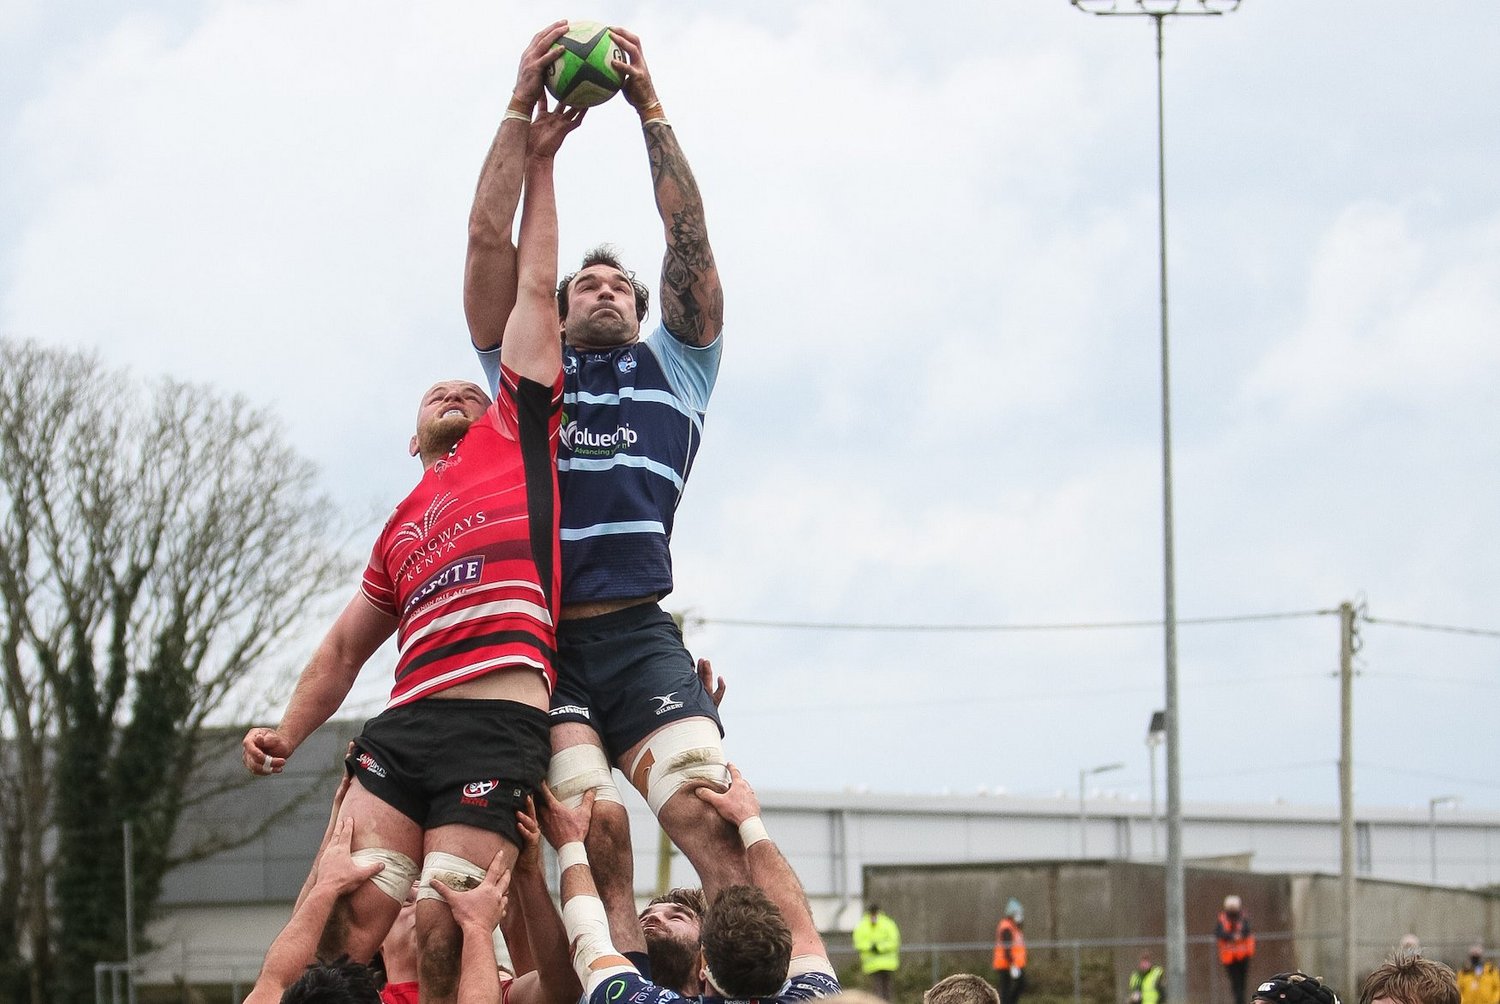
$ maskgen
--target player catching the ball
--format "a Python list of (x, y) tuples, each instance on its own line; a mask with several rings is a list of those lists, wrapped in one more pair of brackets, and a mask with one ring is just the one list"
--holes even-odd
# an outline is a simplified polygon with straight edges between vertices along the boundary
[[(661, 324), (642, 338), (649, 294), (606, 248), (594, 251), (556, 290), (564, 343), (564, 429), (558, 459), (561, 500), (562, 606), (557, 655), (558, 681), (550, 712), (553, 757), (547, 781), (561, 800), (577, 806), (588, 789), (597, 792), (588, 847), (616, 946), (643, 963), (644, 943), (635, 913), (628, 819), (610, 768), (617, 765), (647, 800), (662, 826), (695, 867), (708, 896), (750, 877), (737, 833), (690, 789), (727, 783), (718, 715), (676, 627), (657, 602), (673, 588), (669, 544), (674, 512), (692, 465), (720, 358), (723, 297), (698, 187), (657, 95), (638, 37), (612, 26), (613, 39), (628, 59), (612, 65), (624, 77), (623, 95), (639, 116), (666, 245), (660, 290)], [(524, 170), (530, 116), (568, 23), (560, 20), (537, 34), (522, 54), (515, 91), (480, 175), (470, 222), (464, 303), (472, 340), (494, 385), (496, 359), (514, 301), (516, 251), (510, 236)]]

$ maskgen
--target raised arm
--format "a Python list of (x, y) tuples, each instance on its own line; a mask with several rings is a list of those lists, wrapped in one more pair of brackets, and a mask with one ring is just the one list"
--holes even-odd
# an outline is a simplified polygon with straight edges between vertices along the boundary
[(760, 808), (754, 791), (732, 763), (729, 767), (731, 785), (725, 792), (719, 792), (706, 786), (696, 789), (697, 796), (712, 805), (722, 818), (739, 828), (746, 847), (747, 859), (753, 881), (779, 909), (790, 930), (792, 938), (792, 956), (814, 956), (826, 961), (827, 952), (816, 926), (803, 888), (794, 871), (768, 835), (760, 818)]
[(242, 761), (252, 773), (263, 775), (282, 772), (287, 760), (306, 738), (336, 712), (347, 695), (365, 662), (396, 629), (397, 619), (376, 609), (362, 593), (356, 593), (323, 639), (299, 678), (281, 723), (274, 729), (262, 727), (251, 728), (242, 741)]
[(521, 193), (532, 112), (542, 94), (546, 67), (563, 53), (550, 47), (567, 29), (567, 20), (559, 20), (536, 34), (523, 52), (512, 97), (483, 165), (470, 215), (464, 282), (464, 305), (472, 342), (477, 349), (492, 349), (501, 343), (507, 321), (516, 300), (517, 262), (512, 230)]
[(384, 868), (380, 863), (355, 863), (350, 855), (354, 819), (345, 818), (334, 830), (315, 867), (315, 879), (289, 921), (269, 948), (260, 974), (245, 1004), (274, 1004), (314, 959), (320, 935), (339, 897), (353, 890)]
[(620, 973), (636, 973), (635, 966), (614, 947), (610, 937), (607, 917), (584, 850), (584, 841), (588, 833), (594, 799), (593, 789), (586, 791), (578, 809), (572, 809), (557, 800), (549, 788), (543, 784), (544, 807), (540, 820), (543, 834), (558, 853), (563, 922), (572, 951), (572, 962), (586, 998), (591, 997), (595, 989), (611, 976)]
[[(517, 909), (512, 912), (523, 918), (525, 949), (534, 964), (534, 971), (522, 975), (519, 966), (517, 980), (510, 990), (510, 1004), (568, 1004), (579, 999), (581, 987), (571, 965), (567, 933), (547, 885), (540, 852), (541, 835), (533, 804), (529, 799), (527, 812), (517, 812), (518, 826), (524, 844), (512, 872), (511, 896)], [(523, 946), (517, 941), (511, 941), (512, 957), (518, 959)]]
[(717, 339), (723, 326), (723, 291), (708, 236), (701, 193), (672, 128), (665, 117), (641, 49), (640, 39), (628, 30), (611, 25), (610, 31), (630, 62), (613, 64), (625, 76), (624, 95), (640, 116), (651, 170), (655, 199), (665, 232), (666, 250), (662, 266), (660, 296), (662, 319), (667, 330), (682, 342), (703, 347)]
[(556, 301), (558, 232), (553, 172), (554, 159), (564, 137), (582, 121), (584, 110), (561, 107), (548, 112), (545, 95), (539, 99), (526, 159), (525, 196), (517, 255), (516, 300), (505, 325), (505, 338), (501, 345), (501, 363), (519, 375), (550, 386), (561, 367), (561, 336)]

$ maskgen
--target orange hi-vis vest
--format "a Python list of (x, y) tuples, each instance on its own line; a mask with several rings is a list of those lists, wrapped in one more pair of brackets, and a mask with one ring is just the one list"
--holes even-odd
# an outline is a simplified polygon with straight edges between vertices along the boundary
[[(1226, 965), (1251, 958), (1256, 950), (1254, 936), (1247, 931), (1244, 915), (1232, 921), (1222, 910), (1218, 918), (1218, 953), (1221, 964)], [(1230, 936), (1224, 937), (1226, 931)]]
[(996, 944), (994, 952), (992, 968), (1000, 970), (1014, 967), (1024, 969), (1027, 963), (1026, 949), (1023, 935), (1020, 929), (1008, 915), (999, 921), (996, 931)]

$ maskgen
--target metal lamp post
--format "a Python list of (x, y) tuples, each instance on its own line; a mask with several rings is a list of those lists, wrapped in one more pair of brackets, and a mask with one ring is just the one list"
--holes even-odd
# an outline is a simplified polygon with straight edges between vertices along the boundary
[(1460, 800), (1459, 796), (1453, 795), (1445, 795), (1429, 798), (1429, 839), (1431, 880), (1432, 884), (1436, 884), (1438, 876), (1437, 865), (1436, 835), (1436, 810), (1441, 805), (1456, 805)]
[(1087, 777), (1094, 775), (1124, 768), (1125, 764), (1118, 762), (1079, 770), (1079, 819), (1080, 841), (1080, 859), (1087, 858), (1087, 823), (1085, 783)]
[(1154, 22), (1156, 45), (1161, 396), (1162, 444), (1164, 606), (1167, 855), (1165, 865), (1166, 984), (1177, 992), (1186, 987), (1185, 875), (1182, 851), (1181, 784), (1176, 636), (1176, 610), (1171, 458), (1165, 164), (1162, 25), (1166, 17), (1189, 16), (1219, 16), (1237, 10), (1241, 0), (1070, 0), (1076, 8), (1094, 15), (1148, 17)]

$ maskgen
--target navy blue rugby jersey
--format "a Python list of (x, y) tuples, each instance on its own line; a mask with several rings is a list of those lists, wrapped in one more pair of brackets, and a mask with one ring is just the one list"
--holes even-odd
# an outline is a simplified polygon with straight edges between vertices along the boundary
[[(675, 512), (701, 441), (705, 414), (719, 366), (722, 336), (706, 347), (686, 346), (659, 324), (644, 340), (600, 351), (564, 347), (564, 411), (558, 457), (561, 522), (562, 602), (566, 604), (670, 593), (673, 583), (669, 545)], [(478, 353), (493, 395), (498, 382), (499, 348)]]
[(671, 990), (660, 987), (631, 970), (617, 973), (603, 980), (588, 996), (588, 1004), (672, 1004), (679, 1001), (686, 1001), (690, 1004), (785, 1004), (832, 996), (842, 992), (835, 975), (823, 972), (808, 972), (790, 978), (777, 996), (741, 1001), (712, 996), (685, 998)]

